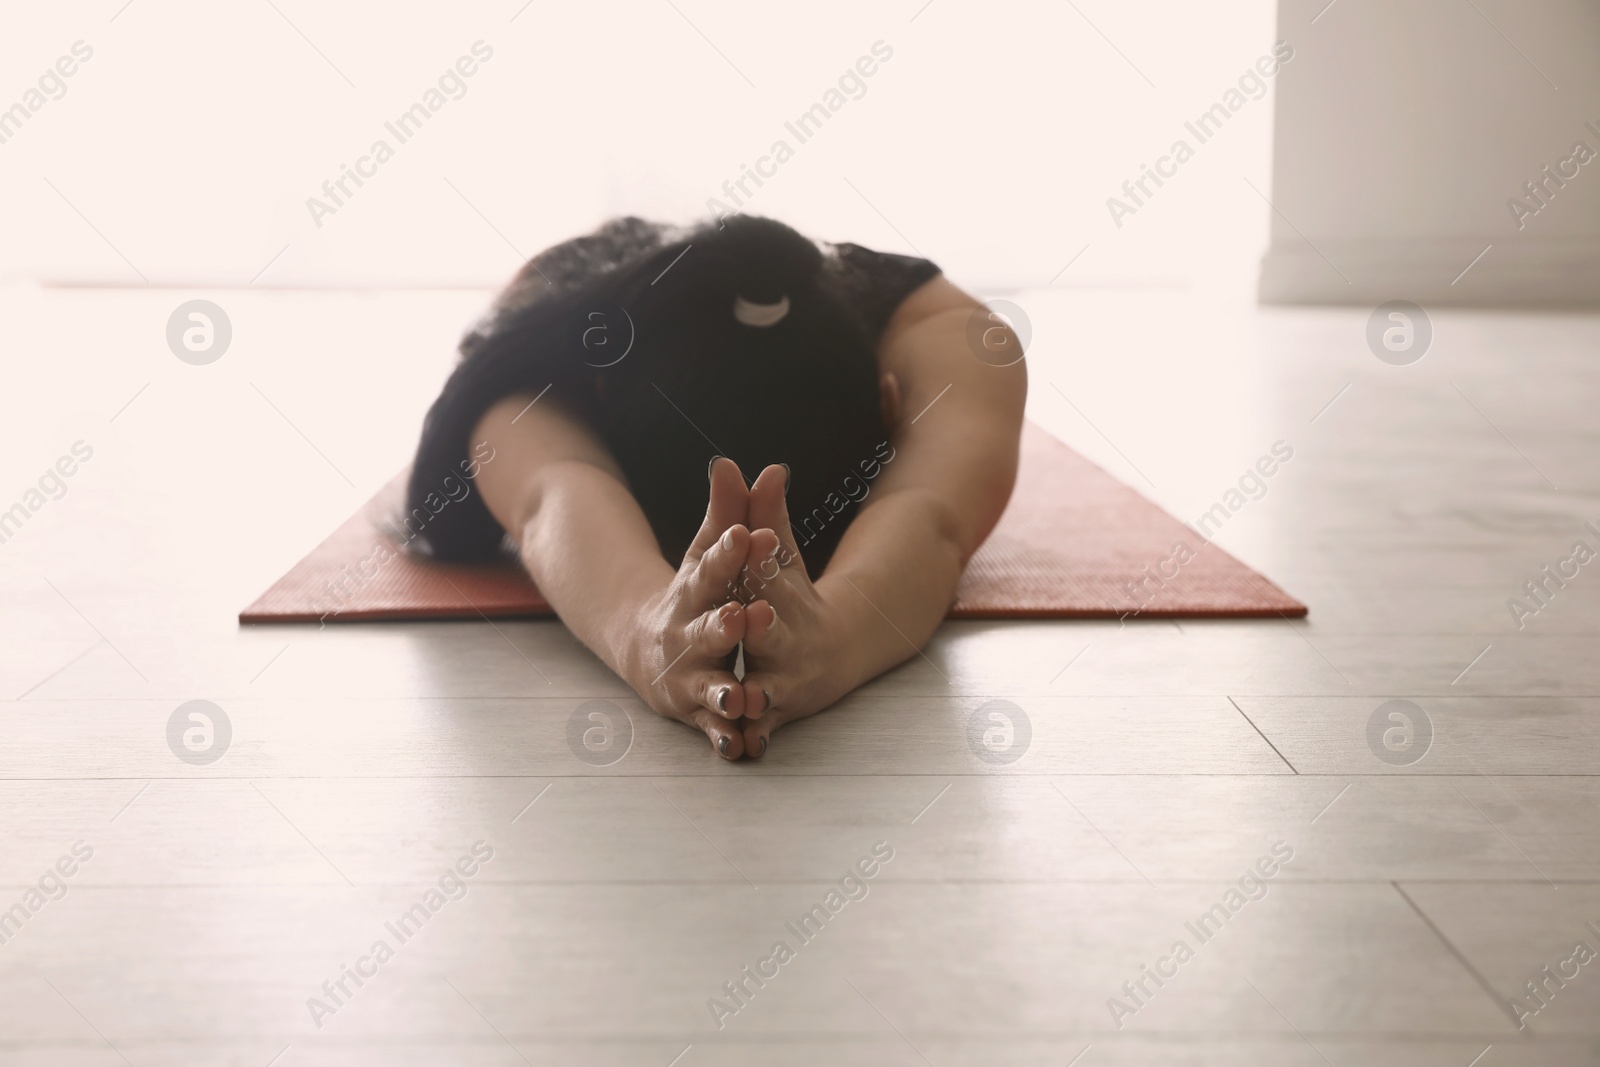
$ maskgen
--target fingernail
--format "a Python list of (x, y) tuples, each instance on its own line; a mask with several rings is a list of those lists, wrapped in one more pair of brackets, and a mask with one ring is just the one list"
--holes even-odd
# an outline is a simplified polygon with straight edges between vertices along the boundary
[(778, 464), (783, 467), (786, 473), (786, 478), (784, 490), (785, 497), (786, 497), (792, 480), (792, 472), (790, 467), (786, 462)]
[(769, 602), (769, 607), (772, 611), (772, 619), (767, 629), (769, 631), (774, 628), (778, 622), (778, 613), (776, 607)]
[(724, 458), (719, 454), (713, 456), (709, 462), (707, 471), (708, 483), (711, 481), (712, 475), (716, 461), (721, 458)]
[(720, 544), (725, 551), (731, 551), (733, 546), (732, 539), (732, 529), (731, 527), (720, 537)]
[(763, 709), (763, 713), (771, 710), (772, 706), (772, 701), (769, 690), (763, 689), (761, 690), (764, 700)]
[(729, 743), (729, 739), (727, 736), (723, 736), (718, 740), (717, 745), (720, 755), (721, 753), (724, 757), (727, 755)]
[(767, 738), (763, 737), (760, 740), (760, 749), (756, 754), (758, 758), (764, 754), (767, 748)]
[(726, 703), (729, 692), (729, 687), (723, 685), (718, 691), (716, 698), (716, 703), (717, 709), (721, 712), (726, 712)]

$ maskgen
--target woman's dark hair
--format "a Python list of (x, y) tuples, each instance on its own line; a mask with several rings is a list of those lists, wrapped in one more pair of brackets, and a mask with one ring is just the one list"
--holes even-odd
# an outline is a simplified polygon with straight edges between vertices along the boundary
[[(579, 284), (503, 311), (488, 331), (467, 336), (459, 364), (427, 415), (407, 494), (407, 510), (413, 512), (448, 479), (459, 478), (477, 420), (496, 401), (512, 393), (538, 394), (591, 425), (618, 461), (668, 560), (677, 566), (703, 520), (708, 499), (707, 465), (718, 453), (734, 459), (749, 479), (770, 463), (787, 463), (792, 474), (787, 499), (796, 542), (813, 577), (826, 565), (883, 455), (888, 436), (880, 411), (876, 355), (858, 320), (821, 285), (822, 254), (815, 244), (780, 222), (734, 215)], [(458, 561), (487, 558), (501, 551), (504, 534), (475, 492), (433, 513), (411, 544), (436, 559)], [(750, 325), (776, 313), (786, 299), (789, 310), (770, 325)]]

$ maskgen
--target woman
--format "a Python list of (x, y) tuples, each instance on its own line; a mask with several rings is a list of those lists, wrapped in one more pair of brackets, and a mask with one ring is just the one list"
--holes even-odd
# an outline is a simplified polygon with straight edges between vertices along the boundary
[(945, 280), (929, 261), (813, 242), (772, 220), (738, 216), (686, 233), (627, 217), (530, 260), (462, 346), (463, 358), (428, 415), (409, 487), (415, 505), (471, 453), (492, 458), (475, 475), (480, 492), (438, 516), (419, 541), (436, 558), (457, 560), (493, 555), (507, 539), (566, 626), (657, 711), (701, 730), (725, 759), (763, 756), (775, 728), (828, 707), (844, 694), (916, 653), (945, 615), (966, 562), (1000, 518), (1014, 483), (1026, 381), (1021, 359), (992, 359), (991, 350), (1019, 344), (1004, 326), (984, 321), (985, 348), (970, 338), (980, 304)]

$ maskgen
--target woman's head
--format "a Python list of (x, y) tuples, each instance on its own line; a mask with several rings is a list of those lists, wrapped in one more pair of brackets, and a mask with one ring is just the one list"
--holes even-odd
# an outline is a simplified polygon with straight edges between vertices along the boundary
[[(412, 483), (413, 496), (426, 484), (430, 439), (464, 455), (472, 427), (488, 405), (511, 391), (540, 390), (594, 427), (620, 464), (668, 559), (677, 564), (703, 518), (708, 494), (706, 469), (713, 455), (729, 455), (750, 478), (768, 463), (786, 463), (792, 472), (788, 500), (794, 532), (810, 571), (821, 572), (884, 455), (888, 435), (880, 412), (875, 354), (859, 324), (822, 283), (823, 256), (813, 242), (772, 220), (735, 216), (692, 233), (562, 293), (545, 296), (504, 315), (489, 333), (462, 347), (466, 356), (429, 416)], [(424, 535), (429, 551), (445, 559), (481, 556), (498, 544), (500, 531), (471, 533), (470, 508), (441, 513)]]

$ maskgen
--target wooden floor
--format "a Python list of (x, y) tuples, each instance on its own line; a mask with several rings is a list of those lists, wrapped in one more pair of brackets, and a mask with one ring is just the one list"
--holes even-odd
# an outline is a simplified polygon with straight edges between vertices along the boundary
[[(779, 736), (762, 763), (727, 766), (687, 729), (654, 718), (555, 622), (238, 628), (233, 615), (400, 467), (456, 336), (484, 295), (11, 291), (0, 302), (23, 389), (6, 390), (0, 509), (81, 441), (94, 452), (0, 549), (0, 1064), (277, 1064), (920, 1065), (1567, 1065), (1600, 1063), (1600, 564), (1590, 564), (1520, 621), (1506, 603), (1600, 527), (1600, 319), (1578, 316), (1435, 312), (1432, 349), (1411, 367), (1383, 364), (1365, 347), (1365, 310), (1254, 310), (1175, 293), (1012, 293), (1033, 319), (1030, 416), (1190, 522), (1282, 440), (1294, 454), (1223, 527), (1220, 542), (1312, 606), (1304, 622), (950, 623), (907, 665)], [(179, 362), (162, 335), (173, 307), (203, 294), (231, 315), (232, 347), (209, 367)], [(196, 755), (180, 739), (190, 700), (218, 706), (232, 736)], [(969, 741), (998, 699), (1015, 706), (1009, 751)], [(590, 701), (610, 702), (612, 749), (584, 749)]]

